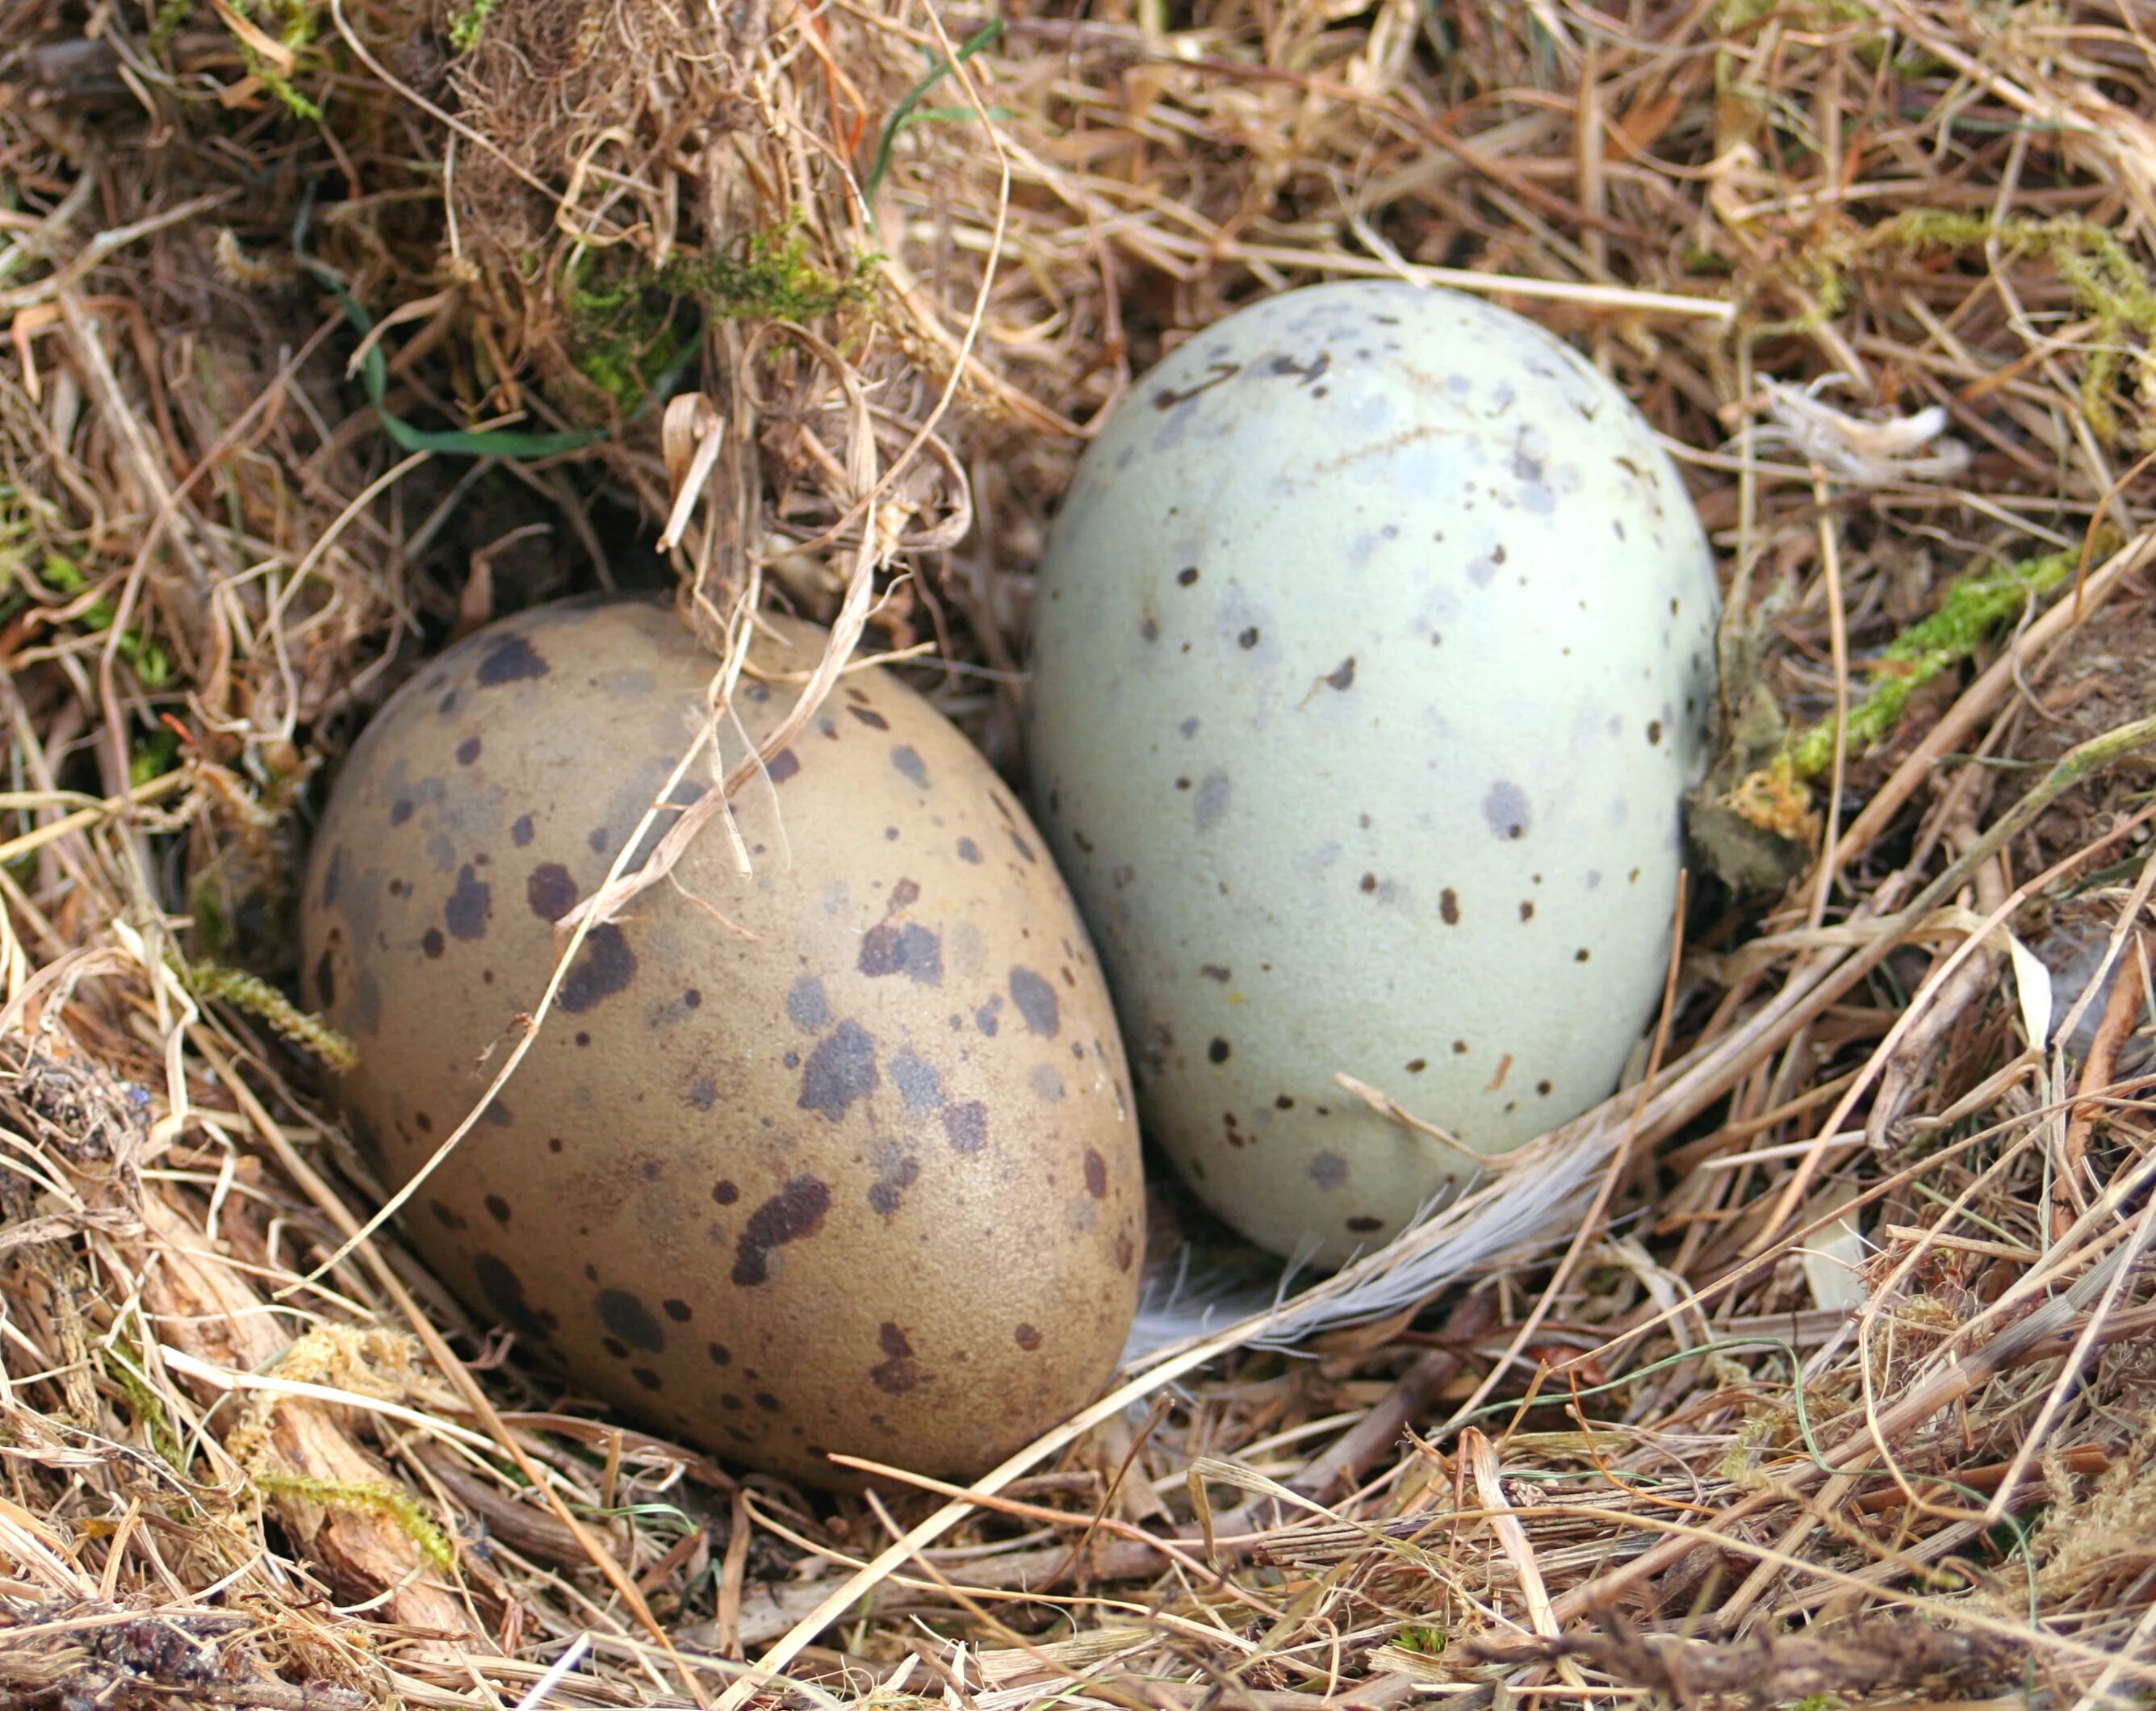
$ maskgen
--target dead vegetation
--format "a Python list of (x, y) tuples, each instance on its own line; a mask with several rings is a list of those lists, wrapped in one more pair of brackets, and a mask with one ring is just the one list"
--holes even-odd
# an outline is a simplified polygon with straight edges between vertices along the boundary
[[(1251, 1708), (1840, 1698), (2123, 1707), (2156, 1684), (2156, 1371), (2149, 832), (2156, 689), (2156, 19), (2138, 0), (2021, 6), (1745, 0), (1013, 8), (375, 0), (0, 0), (0, 708), (11, 736), (0, 842), (0, 1701), (49, 1707), (829, 1703)], [(291, 893), (320, 781), (373, 704), (451, 634), (572, 587), (675, 585), (716, 648), (757, 599), (867, 627), (1003, 766), (1022, 769), (1014, 719), (1029, 571), (1086, 431), (1161, 352), (1251, 295), (1321, 278), (1404, 275), (1491, 292), (1578, 342), (1635, 396), (1680, 457), (1726, 574), (1728, 744), (1694, 817), (1702, 845), (1656, 1073), (1370, 1269), (1161, 1355), (1032, 1458), (968, 1493), (833, 1500), (748, 1478), (598, 1416), (448, 1300), (388, 1233), (355, 1246), (372, 1191), (328, 1112), (333, 1047), (290, 1008)], [(1204, 1237), (1167, 1191), (1155, 1223), (1162, 1263)]]

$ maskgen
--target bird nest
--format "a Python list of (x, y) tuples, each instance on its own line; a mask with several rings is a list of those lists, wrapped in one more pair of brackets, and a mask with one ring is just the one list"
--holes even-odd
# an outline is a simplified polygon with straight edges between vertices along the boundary
[[(941, 1704), (998, 1711), (1045, 1702), (1170, 1711), (1717, 1698), (2128, 1704), (2156, 1686), (2156, 1346), (2149, 894), (2156, 669), (2156, 25), (2137, 0), (2011, 8), (1892, 0), (1126, 4), (964, 9), (583, 0), (0, 2), (0, 699), (12, 740), (0, 826), (0, 1703), (43, 1708)], [(326, 771), (382, 699), (449, 639), (531, 602), (598, 587), (670, 587), (716, 652), (745, 605), (785, 603), (884, 652), (1014, 779), (1025, 607), (1046, 525), (1087, 437), (1149, 364), (1242, 302), (1301, 283), (1360, 277), (1442, 282), (1496, 299), (1572, 341), (1634, 397), (1682, 465), (1724, 581), (1724, 735), (1695, 801), (1683, 948), (1642, 1073), (1471, 1197), (1336, 1278), (1159, 1325), (1108, 1397), (973, 1487), (829, 1497), (643, 1435), (554, 1382), (440, 1292), (375, 1212), (329, 1099), (339, 1042), (295, 1006), (294, 894)], [(1171, 1276), (1207, 1238), (1161, 1179), (1151, 1263)]]

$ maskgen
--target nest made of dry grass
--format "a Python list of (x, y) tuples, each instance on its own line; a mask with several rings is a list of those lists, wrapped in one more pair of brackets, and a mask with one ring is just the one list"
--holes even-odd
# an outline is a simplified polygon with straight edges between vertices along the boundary
[[(0, 693), (11, 740), (0, 863), (0, 1702), (41, 1706), (637, 1705), (846, 1699), (1187, 1708), (1828, 1696), (2121, 1705), (2156, 1682), (2156, 1294), (2149, 1267), (2151, 767), (2156, 22), (2137, 0), (2010, 8), (1898, 0), (1154, 4), (1007, 9), (376, 0), (4, 0), (0, 38)], [(572, 587), (671, 585), (718, 648), (746, 597), (860, 624), (1014, 775), (1024, 604), (1046, 522), (1090, 429), (1159, 354), (1250, 297), (1322, 277), (1404, 275), (1492, 292), (1589, 351), (1678, 450), (1726, 576), (1727, 745), (1701, 800), (1686, 949), (1647, 1085), (1550, 1145), (1590, 1191), (1570, 1224), (1319, 1335), (1201, 1339), (1034, 1465), (950, 1508), (815, 1498), (624, 1429), (521, 1368), (367, 1218), (325, 1099), (326, 1041), (290, 1007), (290, 897), (319, 781), (372, 704), (449, 636)], [(1158, 1256), (1187, 1237), (1164, 1187)]]

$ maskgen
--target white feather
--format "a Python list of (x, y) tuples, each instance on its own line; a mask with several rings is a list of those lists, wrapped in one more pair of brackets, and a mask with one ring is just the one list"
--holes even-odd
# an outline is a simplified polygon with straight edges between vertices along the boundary
[(1236, 1343), (1285, 1350), (1328, 1330), (1389, 1317), (1526, 1247), (1571, 1233), (1584, 1212), (1587, 1185), (1623, 1141), (1623, 1124), (1605, 1121), (1559, 1132), (1507, 1159), (1502, 1168), (1466, 1196), (1429, 1206), (1398, 1238), (1332, 1274), (1295, 1288), (1302, 1266), (1253, 1256), (1217, 1259), (1200, 1270), (1183, 1258), (1149, 1276), (1143, 1304), (1126, 1345), (1124, 1366), (1136, 1370), (1189, 1344), (1237, 1327)]

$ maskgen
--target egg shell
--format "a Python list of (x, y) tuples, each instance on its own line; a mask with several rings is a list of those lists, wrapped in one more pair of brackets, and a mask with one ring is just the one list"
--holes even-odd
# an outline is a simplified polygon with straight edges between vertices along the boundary
[(1717, 589), (1709, 546), (1673, 466), (1630, 401), (1567, 345), (1523, 318), (1460, 294), (1376, 282), (1308, 287), (1260, 301), (1191, 338), (1136, 386), (1081, 460), (1034, 592), (1028, 724), (1033, 803), (1095, 933), (1122, 1019), (1146, 1128), (1219, 1216), (1265, 1247), (1332, 1263), (1387, 1240), (1475, 1168), (1455, 1150), (1383, 1118), (1334, 1079), (1344, 1071), (1486, 1154), (1515, 1147), (1606, 1098), (1656, 1008), (1667, 964), (1681, 853), (1681, 796), (1703, 774), (1713, 696)]
[[(1034, 826), (976, 750), (924, 699), (880, 669), (850, 670), (808, 726), (732, 803), (753, 876), (742, 876), (723, 824), (708, 823), (673, 874), (590, 934), (525, 1061), (477, 1125), (416, 1192), (406, 1227), (431, 1267), (483, 1322), (501, 1325), (627, 1416), (757, 1468), (831, 1485), (851, 1483), (823, 1457), (835, 1449), (947, 1478), (972, 1478), (1091, 1399), (1112, 1371), (1136, 1306), (1143, 1227), (1142, 1166), (1119, 1036), (1084, 928)], [(542, 993), (562, 945), (553, 923), (598, 885), (691, 740), (716, 662), (663, 604), (608, 598), (556, 602), (494, 624), (441, 654), (385, 705), (352, 752), (321, 824), (303, 900), (306, 1001), (357, 1041), (361, 1061), (343, 1089), (354, 1129), (388, 1184), (403, 1184), (470, 1111)], [(758, 671), (806, 673), (824, 648), (824, 633), (778, 619), (752, 658)], [(798, 684), (746, 680), (733, 705), (757, 740), (793, 705)], [(669, 809), (644, 838), (638, 866), (677, 817)]]

